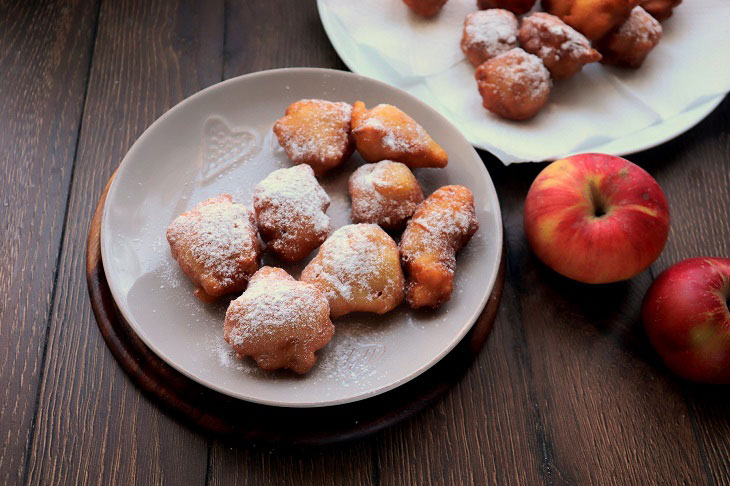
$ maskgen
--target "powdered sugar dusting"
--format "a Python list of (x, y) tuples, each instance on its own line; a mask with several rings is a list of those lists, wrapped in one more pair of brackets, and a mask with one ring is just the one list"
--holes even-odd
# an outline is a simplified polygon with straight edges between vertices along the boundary
[(657, 38), (661, 36), (662, 32), (661, 24), (649, 14), (640, 5), (633, 8), (629, 17), (618, 29), (616, 34), (620, 36), (627, 36), (636, 39), (637, 42), (647, 43), (651, 43), (655, 42)]
[(306, 342), (321, 335), (322, 322), (316, 318), (324, 312), (328, 314), (327, 303), (315, 288), (308, 284), (291, 279), (275, 278), (267, 278), (258, 280), (254, 278), (246, 292), (231, 303), (225, 318), (233, 324), (228, 337), (230, 344), (237, 346), (244, 346), (254, 340), (281, 333), (283, 328), (286, 336), (290, 333)]
[(470, 13), (466, 18), (464, 24), (464, 36), (462, 40), (462, 49), (480, 49), (483, 54), (482, 61), (492, 58), (517, 46), (518, 22), (514, 14), (506, 10), (500, 9), (490, 9)]
[(374, 164), (366, 164), (358, 168), (352, 175), (350, 179), (350, 189), (352, 200), (352, 213), (355, 221), (388, 225), (393, 224), (400, 224), (414, 213), (417, 207), (423, 199), (422, 193), (414, 176), (412, 179), (415, 186), (409, 193), (407, 198), (395, 199), (384, 196), (381, 191), (398, 190), (401, 180), (392, 180), (388, 175), (388, 171), (396, 167), (411, 172), (404, 164), (388, 160), (384, 160)]
[[(325, 160), (338, 158), (343, 156), (349, 144), (349, 128), (352, 111), (352, 105), (342, 102), (333, 102), (316, 99), (305, 99), (299, 101), (295, 105), (310, 105), (313, 109), (313, 113), (307, 113), (305, 123), (278, 124), (281, 128), (278, 134), (280, 143), (285, 149), (292, 160), (298, 163), (315, 159)], [(284, 118), (297, 116), (296, 111)]]
[(176, 218), (170, 225), (167, 232), (170, 245), (180, 245), (181, 250), (189, 253), (195, 263), (201, 266), (204, 274), (215, 276), (222, 286), (228, 286), (248, 277), (240, 266), (241, 255), (249, 255), (258, 251), (253, 213), (248, 207), (235, 203), (230, 195), (224, 194), (202, 202), (189, 211)]
[(592, 53), (590, 42), (584, 36), (555, 16), (542, 12), (536, 12), (522, 20), (522, 25), (520, 31), (520, 40), (525, 50), (536, 54), (544, 60), (551, 58), (558, 60), (566, 56), (579, 61), (584, 55)]
[(530, 97), (534, 99), (538, 99), (542, 97), (546, 91), (549, 91), (552, 85), (550, 74), (539, 57), (528, 53), (520, 48), (515, 48), (501, 55), (494, 59), (497, 60), (505, 59), (508, 62), (500, 62), (494, 64), (497, 75), (506, 82), (512, 84), (519, 83), (527, 87)]
[(258, 222), (262, 229), (278, 230), (280, 246), (295, 245), (303, 232), (311, 232), (321, 236), (323, 242), (330, 230), (330, 222), (325, 212), (330, 203), (330, 199), (327, 194), (317, 181), (311, 167), (307, 165), (299, 165), (294, 167), (276, 170), (271, 173), (257, 185), (254, 191), (254, 205)]
[(366, 129), (373, 129), (381, 135), (381, 141), (384, 147), (394, 152), (401, 153), (406, 153), (414, 151), (422, 151), (427, 149), (429, 145), (429, 137), (425, 130), (419, 124), (412, 120), (407, 118), (405, 122), (401, 123), (392, 123), (393, 118), (388, 118), (386, 123), (378, 117), (378, 112), (385, 108), (389, 108), (389, 105), (381, 104), (376, 106), (368, 112), (355, 130)]

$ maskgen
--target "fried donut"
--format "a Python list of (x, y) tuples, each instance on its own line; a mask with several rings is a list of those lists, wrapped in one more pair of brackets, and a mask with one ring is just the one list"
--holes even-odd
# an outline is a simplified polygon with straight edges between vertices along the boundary
[(598, 48), (604, 55), (603, 63), (632, 68), (640, 67), (649, 53), (660, 41), (662, 34), (662, 25), (642, 8), (637, 6), (633, 9), (629, 18), (616, 29), (598, 43)]
[(169, 226), (166, 233), (172, 256), (178, 263), (183, 271), (196, 286), (195, 296), (206, 302), (210, 302), (225, 294), (243, 291), (246, 287), (250, 276), (258, 270), (261, 250), (258, 239), (254, 214), (248, 207), (235, 203), (231, 195), (224, 194), (205, 200), (176, 218)]
[(401, 162), (411, 168), (431, 167), (442, 168), (448, 165), (448, 155), (426, 132), (416, 121), (395, 106), (381, 103), (368, 111), (363, 102), (358, 101), (353, 104), (352, 119), (352, 132), (358, 152), (367, 162), (377, 162), (385, 159)]
[(583, 65), (601, 60), (601, 54), (592, 48), (590, 42), (581, 34), (566, 24), (556, 16), (541, 12), (536, 12), (527, 17), (523, 18), (519, 33), (519, 40), (524, 50), (539, 57), (554, 79), (567, 79), (582, 69)]
[(416, 14), (426, 17), (430, 17), (436, 15), (447, 1), (448, 0), (403, 0), (404, 3)]
[(523, 14), (531, 10), (537, 0), (477, 0), (477, 7), (483, 10), (496, 8), (508, 10), (518, 15)]
[(350, 177), (348, 187), (352, 202), (352, 220), (356, 223), (368, 223), (377, 224), (388, 230), (402, 229), (417, 207), (423, 200), (423, 193), (421, 187), (410, 169), (402, 163), (386, 160), (373, 164), (366, 164), (358, 168)]
[(295, 102), (287, 107), (285, 116), (274, 123), (273, 130), (281, 145), (295, 164), (307, 164), (311, 166), (318, 177), (329, 170), (340, 165), (351, 156), (354, 150), (354, 145), (350, 133), (352, 106), (343, 102), (333, 102), (316, 99), (306, 99)]
[(518, 46), (517, 36), (518, 32), (518, 20), (512, 12), (502, 9), (491, 9), (470, 13), (465, 18), (461, 43), (461, 48), (467, 58), (475, 67), (487, 60)]
[(304, 164), (288, 168), (275, 170), (255, 186), (253, 200), (254, 208), (261, 236), (267, 245), (278, 258), (286, 262), (295, 262), (305, 257), (326, 239), (330, 229), (329, 217), (324, 214), (330, 203), (329, 197), (318, 183), (310, 166)]
[(401, 303), (404, 297), (404, 277), (399, 261), (398, 248), (393, 239), (377, 225), (369, 224), (354, 224), (339, 228), (321, 246), (318, 253), (302, 272), (300, 280), (314, 285), (325, 295), (329, 303), (331, 316), (335, 318), (354, 311), (361, 311), (382, 314), (391, 310)]
[(558, 17), (592, 41), (599, 40), (628, 17), (637, 0), (542, 0), (542, 5), (545, 11)]
[(539, 58), (526, 52), (520, 48), (516, 48), (485, 62), (476, 69), (475, 76), (483, 102), (483, 106), (488, 110), (504, 118), (516, 120), (526, 120), (537, 114), (547, 101), (552, 85), (549, 73)]
[(226, 313), (224, 327), (224, 338), (234, 349), (239, 359), (250, 355), (261, 369), (268, 371), (286, 368), (300, 374), (308, 372), (314, 365), (317, 359), (315, 352), (325, 346), (331, 339), (334, 333), (334, 327), (329, 317), (329, 308), (327, 300), (321, 292), (311, 285), (297, 281), (281, 268), (264, 267), (253, 275), (247, 290), (239, 297), (231, 302)]
[(439, 188), (421, 204), (404, 231), (399, 247), (402, 264), (408, 279), (406, 286), (406, 300), (412, 308), (428, 307), (437, 308), (450, 299), (456, 265), (456, 254), (470, 239), (478, 228), (472, 192), (464, 186), (453, 185)]
[(673, 9), (679, 5), (682, 0), (640, 0), (639, 5), (657, 20), (662, 21), (670, 17), (673, 13)]

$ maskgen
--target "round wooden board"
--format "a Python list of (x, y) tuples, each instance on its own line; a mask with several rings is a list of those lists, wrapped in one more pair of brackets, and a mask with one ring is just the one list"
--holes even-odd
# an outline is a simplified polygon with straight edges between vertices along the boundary
[(198, 430), (231, 441), (258, 442), (274, 445), (320, 445), (364, 437), (418, 413), (458, 381), (478, 355), (490, 332), (499, 306), (504, 282), (505, 256), (503, 247), (499, 271), (493, 291), (481, 316), (461, 342), (445, 357), (433, 367), (418, 377), (395, 389), (375, 397), (348, 404), (318, 408), (290, 408), (266, 406), (236, 399), (209, 389), (188, 378), (168, 365), (145, 345), (121, 316), (117, 309), (106, 280), (101, 257), (100, 236), (102, 213), (112, 175), (95, 210), (88, 237), (86, 274), (90, 298), (99, 329), (114, 357), (127, 374), (147, 395), (180, 420)]

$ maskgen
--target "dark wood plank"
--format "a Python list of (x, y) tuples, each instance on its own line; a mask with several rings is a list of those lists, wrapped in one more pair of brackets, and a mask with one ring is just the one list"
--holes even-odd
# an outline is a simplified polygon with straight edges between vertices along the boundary
[(352, 443), (341, 446), (332, 446), (324, 448), (317, 447), (306, 449), (277, 450), (256, 448), (238, 448), (232, 449), (215, 442), (211, 451), (210, 486), (225, 486), (234, 484), (245, 485), (282, 485), (321, 486), (364, 485), (373, 483), (372, 478), (376, 473), (373, 469), (370, 455), (363, 453), (362, 448), (369, 452), (370, 448), (357, 443)]
[[(672, 227), (666, 249), (651, 269), (656, 276), (666, 268), (686, 258), (701, 256), (717, 256), (730, 257), (730, 217), (727, 212), (730, 207), (730, 96), (726, 98), (718, 109), (694, 130), (662, 147), (654, 153), (641, 154), (638, 161), (651, 166), (656, 177), (666, 194), (670, 205)], [(696, 436), (706, 462), (708, 480), (716, 484), (730, 484), (730, 409), (726, 406), (730, 399), (730, 388), (724, 387), (696, 385), (677, 379), (673, 379), (686, 397)], [(657, 357), (656, 364), (661, 373), (667, 372)]]
[(405, 423), (387, 431), (377, 445), (380, 484), (397, 486), (402, 484), (439, 485), (472, 484), (535, 484), (548, 483), (549, 459), (545, 454), (544, 433), (538, 413), (533, 403), (529, 372), (529, 358), (523, 350), (523, 337), (517, 313), (517, 298), (513, 286), (507, 284), (495, 326), (481, 355), (463, 379), (435, 406)]
[(0, 114), (0, 226), (3, 235), (0, 250), (0, 342), (0, 431), (0, 484), (14, 484), (22, 479), (37, 401), (38, 383), (43, 363), (47, 330), (69, 189), (97, 11), (96, 1), (10, 2), (0, 1), (0, 95), (3, 99)]
[(101, 8), (66, 225), (56, 296), (49, 332), (48, 352), (28, 470), (28, 482), (36, 484), (201, 484), (205, 482), (207, 447), (205, 439), (177, 423), (141, 395), (116, 364), (96, 327), (87, 296), (85, 273), (86, 238), (95, 203), (108, 179), (136, 138), (158, 117), (180, 100), (219, 80), (222, 62), (223, 2), (173, 1), (151, 2), (104, 0)]
[(339, 58), (327, 38), (318, 16), (315, 0), (302, 0), (294, 2), (290, 0), (260, 0), (256, 1), (226, 1), (226, 37), (224, 75), (226, 79), (248, 73), (268, 69), (306, 66), (347, 70)]
[[(256, 71), (283, 67), (310, 66), (343, 69), (343, 65), (330, 45), (319, 20), (314, 0), (295, 2), (282, 0), (226, 2), (226, 27), (224, 77), (229, 78)], [(373, 472), (371, 441), (367, 440), (359, 444), (308, 452), (304, 449), (274, 450), (231, 448), (219, 440), (213, 442), (210, 460), (210, 484), (370, 484)]]

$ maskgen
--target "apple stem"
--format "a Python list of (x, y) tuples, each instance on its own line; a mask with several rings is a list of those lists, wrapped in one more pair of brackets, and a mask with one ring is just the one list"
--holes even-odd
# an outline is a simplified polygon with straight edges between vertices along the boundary
[(605, 215), (606, 213), (605, 203), (596, 184), (592, 181), (590, 184), (590, 188), (591, 204), (593, 205), (594, 213), (595, 217), (599, 218)]

